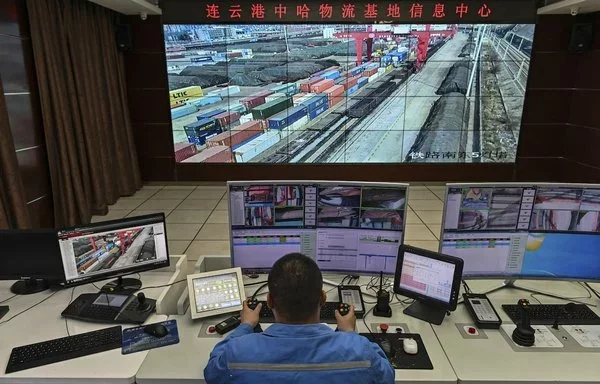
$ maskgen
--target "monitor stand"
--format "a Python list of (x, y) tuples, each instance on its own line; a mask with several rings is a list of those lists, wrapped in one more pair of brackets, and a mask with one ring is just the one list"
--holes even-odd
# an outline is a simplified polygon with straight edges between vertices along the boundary
[(564, 297), (545, 292), (540, 291), (528, 288), (518, 286), (515, 284), (516, 280), (512, 279), (506, 279), (500, 287), (494, 288), (488, 291), (484, 292), (484, 294), (489, 294), (506, 288), (511, 289), (519, 290), (530, 293), (535, 294), (541, 295), (558, 299), (573, 302), (584, 304), (588, 304), (581, 301), (571, 298)]
[(142, 286), (142, 282), (138, 279), (134, 278), (127, 278), (119, 277), (117, 279), (107, 283), (101, 288), (101, 292), (110, 293), (132, 293), (139, 290)]
[(17, 295), (27, 295), (41, 292), (49, 288), (49, 284), (47, 280), (43, 279), (27, 279), (16, 281), (10, 288), (11, 292)]
[(412, 304), (403, 311), (404, 314), (414, 317), (432, 324), (439, 325), (443, 322), (444, 317), (446, 316), (447, 310), (439, 307), (428, 305), (422, 302), (415, 300)]

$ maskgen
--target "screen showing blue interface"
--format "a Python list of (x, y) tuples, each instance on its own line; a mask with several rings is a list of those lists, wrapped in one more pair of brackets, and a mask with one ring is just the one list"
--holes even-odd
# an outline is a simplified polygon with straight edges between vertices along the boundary
[(496, 185), (482, 184), (476, 185), (448, 184), (441, 238), (441, 253), (461, 257), (464, 261), (463, 275), (471, 277), (520, 277), (582, 279), (600, 279), (600, 185), (574, 185), (570, 184), (542, 185)]
[(229, 214), (231, 229), (232, 262), (234, 267), (240, 267), (247, 272), (267, 272), (276, 260), (288, 253), (300, 252), (314, 259), (323, 271), (391, 274), (395, 272), (398, 247), (402, 244), (405, 225), (407, 184), (339, 183), (293, 181), (289, 182), (229, 183)]

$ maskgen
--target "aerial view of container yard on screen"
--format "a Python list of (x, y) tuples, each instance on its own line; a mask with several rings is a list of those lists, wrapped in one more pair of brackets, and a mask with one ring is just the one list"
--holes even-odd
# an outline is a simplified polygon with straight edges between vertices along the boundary
[(168, 24), (164, 27), (175, 157), (178, 163), (314, 163), (515, 162), (534, 31), (533, 24), (293, 25), (192, 25)]

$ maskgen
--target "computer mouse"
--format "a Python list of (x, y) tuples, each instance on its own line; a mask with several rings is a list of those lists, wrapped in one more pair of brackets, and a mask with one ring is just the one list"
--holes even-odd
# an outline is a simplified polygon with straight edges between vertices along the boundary
[(392, 346), (390, 342), (386, 339), (383, 339), (378, 343), (379, 345), (382, 349), (387, 357), (390, 358), (394, 357), (395, 353), (395, 351)]
[(144, 327), (144, 332), (155, 337), (160, 338), (164, 337), (165, 336), (169, 333), (167, 328), (161, 324), (151, 324)]
[(418, 353), (418, 344), (415, 339), (410, 338), (407, 338), (403, 339), (403, 349), (405, 353), (412, 355), (414, 355)]

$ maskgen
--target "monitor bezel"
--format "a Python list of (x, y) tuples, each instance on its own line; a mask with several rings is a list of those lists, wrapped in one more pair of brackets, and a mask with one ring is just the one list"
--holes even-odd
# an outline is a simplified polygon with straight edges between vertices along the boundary
[[(123, 229), (135, 226), (147, 225), (151, 224), (162, 223), (164, 227), (165, 246), (167, 257), (165, 261), (158, 261), (154, 263), (131, 267), (112, 272), (108, 272), (87, 277), (78, 278), (76, 281), (68, 280), (65, 273), (64, 280), (60, 285), (64, 287), (71, 287), (109, 279), (117, 278), (137, 273), (145, 272), (170, 266), (170, 256), (168, 246), (167, 228), (165, 220), (165, 214), (162, 212), (160, 213), (130, 217), (119, 219), (100, 222), (87, 225), (78, 226), (62, 229), (57, 232), (57, 242), (59, 232), (64, 232), (80, 230), (88, 230), (91, 228), (100, 228), (104, 227), (117, 226)], [(118, 227), (113, 230), (119, 230)], [(64, 263), (63, 265), (63, 274), (64, 272)], [(62, 253), (61, 255), (61, 263), (62, 261)]]
[[(428, 305), (452, 311), (456, 309), (458, 302), (461, 282), (463, 278), (462, 273), (464, 263), (463, 260), (457, 257), (446, 255), (436, 252), (415, 247), (408, 245), (402, 245), (399, 249), (393, 287), (394, 293), (403, 295)], [(435, 260), (452, 264), (455, 266), (449, 303), (409, 290), (400, 287), (401, 274), (405, 251), (408, 252)]]
[[(243, 303), (245, 299), (245, 288), (243, 280), (242, 270), (239, 266), (234, 268), (231, 268), (187, 275), (187, 284), (189, 299), (190, 314), (192, 319), (196, 319), (210, 317), (218, 315), (241, 311), (243, 307)], [(195, 279), (229, 274), (235, 273), (238, 280), (238, 285), (240, 297), (240, 305), (238, 305), (231, 307), (202, 312), (197, 311), (195, 296), (194, 283), (193, 285)]]
[[(493, 187), (522, 188), (526, 187), (573, 188), (600, 189), (600, 184), (586, 183), (563, 183), (541, 182), (484, 182), (480, 183), (446, 183), (445, 187), (442, 214), (442, 220), (440, 228), (438, 250), (441, 254), (443, 246), (445, 227), (447, 196), (450, 188), (463, 188), (475, 186), (485, 188)], [(537, 275), (511, 274), (463, 274), (463, 280), (481, 280), (504, 279), (509, 281), (516, 280), (544, 280), (567, 281), (577, 281), (600, 282), (600, 276), (596, 279), (583, 278), (577, 277), (551, 276), (547, 275), (543, 276)], [(535, 233), (556, 233), (563, 234), (567, 232), (555, 231), (550, 231), (546, 232), (540, 231)], [(600, 236), (600, 233), (596, 234), (592, 233), (584, 233), (590, 235), (596, 235)], [(576, 232), (582, 234), (582, 232)]]
[[(237, 186), (267, 185), (271, 184), (282, 185), (313, 184), (319, 184), (342, 185), (354, 186), (358, 185), (362, 186), (385, 187), (404, 187), (406, 191), (404, 208), (403, 227), (399, 247), (403, 245), (406, 237), (406, 220), (409, 208), (408, 204), (410, 189), (408, 183), (381, 182), (318, 180), (261, 180), (257, 181), (247, 180), (242, 181), (227, 181), (227, 189), (226, 194), (227, 200), (229, 225), (230, 253), (231, 267), (235, 267), (235, 260), (233, 238), (233, 231), (231, 223), (231, 218), (230, 190), (232, 185)], [(357, 273), (367, 276), (375, 276), (380, 275), (380, 272), (359, 271), (328, 269), (321, 269), (323, 273), (342, 274), (348, 274)], [(266, 274), (270, 272), (271, 268), (241, 268), (244, 274)], [(393, 273), (387, 273), (382, 273), (387, 276), (393, 276)], [(284, 226), (279, 228), (285, 229)]]

